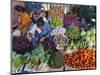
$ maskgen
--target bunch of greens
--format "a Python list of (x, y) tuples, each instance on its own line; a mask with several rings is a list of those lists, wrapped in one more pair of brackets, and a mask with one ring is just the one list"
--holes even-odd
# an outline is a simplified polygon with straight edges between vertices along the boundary
[(78, 27), (74, 26), (68, 26), (66, 30), (66, 31), (65, 35), (71, 39), (79, 39), (80, 37), (80, 29)]
[(18, 70), (25, 64), (30, 64), (32, 68), (33, 67), (39, 67), (40, 64), (44, 63), (48, 63), (50, 56), (50, 55), (52, 51), (51, 49), (50, 49), (45, 52), (43, 47), (40, 43), (32, 52), (31, 55), (29, 52), (27, 56), (27, 54), (24, 55), (18, 54), (14, 52), (12, 52), (12, 67), (17, 70)]
[(74, 49), (81, 49), (82, 48), (83, 49), (89, 47), (93, 47), (94, 46), (95, 47), (96, 38), (96, 34), (95, 27), (90, 28), (88, 31), (81, 31), (81, 35), (80, 39), (76, 40), (70, 40), (67, 46), (67, 48)]
[(22, 66), (23, 64), (24, 66), (25, 57), (23, 55), (19, 54), (15, 55), (16, 54), (12, 54), (12, 66), (17, 70), (21, 68)]
[(33, 52), (32, 50), (32, 55), (28, 58), (29, 62), (32, 66), (32, 67), (36, 66), (40, 66), (38, 65), (42, 63), (47, 63), (50, 56), (48, 53), (44, 52), (44, 49), (42, 45), (41, 44), (39, 45), (38, 46)]
[(51, 55), (48, 63), (49, 67), (54, 68), (60, 68), (64, 66), (64, 57), (61, 53), (57, 52), (53, 52)]
[[(81, 34), (82, 37), (80, 41), (80, 45), (84, 43), (87, 43), (85, 44), (89, 47), (91, 47), (95, 46), (96, 38), (96, 32), (95, 27), (90, 28), (88, 31), (82, 31)], [(84, 35), (83, 36), (83, 34), (84, 34)]]

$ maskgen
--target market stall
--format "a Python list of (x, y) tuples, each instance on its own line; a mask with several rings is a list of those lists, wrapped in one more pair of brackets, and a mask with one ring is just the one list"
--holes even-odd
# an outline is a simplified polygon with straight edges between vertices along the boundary
[[(96, 10), (91, 10), (91, 7), (95, 7), (93, 6), (88, 6), (87, 8), (93, 12), (89, 17), (87, 22), (87, 18), (85, 16), (81, 17), (82, 15), (83, 14), (78, 15), (71, 13), (74, 11), (72, 11), (73, 6), (69, 4), (60, 4), (48, 3), (26, 2), (27, 12), (30, 17), (31, 17), (32, 21), (31, 26), (30, 24), (29, 29), (27, 32), (27, 36), (21, 36), (21, 32), (18, 36), (12, 36), (12, 58), (12, 73), (24, 73), (43, 72), (59, 71), (72, 70), (85, 70), (96, 69), (96, 21), (93, 20), (93, 19), (97, 20), (95, 16), (90, 16), (96, 14), (95, 11)], [(33, 33), (36, 28), (36, 26), (34, 25), (38, 24), (38, 18), (39, 19), (40, 19), (39, 21), (45, 21), (42, 23), (45, 24), (45, 22), (48, 26), (49, 27), (45, 30), (49, 32), (48, 38), (49, 36), (49, 43), (46, 35), (46, 45), (45, 45), (39, 41), (38, 42), (35, 46), (35, 44), (33, 44), (34, 39), (29, 36), (31, 34), (28, 32), (32, 32)], [(75, 13), (84, 13), (85, 9), (85, 7), (84, 10), (84, 11), (79, 10), (77, 11), (76, 9)], [(79, 5), (78, 8), (84, 7), (84, 6)], [(17, 30), (12, 28), (13, 32), (12, 33)], [(40, 38), (43, 37), (39, 35), (38, 37)], [(84, 18), (86, 22), (83, 21)], [(20, 30), (20, 26), (18, 29)], [(42, 20), (40, 18), (42, 17)], [(72, 8), (70, 8), (71, 6)], [(17, 35), (17, 33), (15, 34)], [(16, 4), (16, 1), (15, 2)], [(32, 34), (31, 35), (32, 37)]]

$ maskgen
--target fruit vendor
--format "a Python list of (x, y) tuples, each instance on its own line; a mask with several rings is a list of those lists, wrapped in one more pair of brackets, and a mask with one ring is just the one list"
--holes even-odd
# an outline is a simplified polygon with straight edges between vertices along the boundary
[(21, 26), (19, 26), (21, 33), (22, 36), (25, 36), (27, 33), (29, 27), (32, 21), (31, 18), (26, 11), (25, 8), (21, 7), (23, 6), (17, 5), (15, 6), (15, 10), (16, 10), (19, 17), (18, 22), (18, 24)]
[(45, 45), (46, 45), (50, 42), (47, 42), (51, 39), (51, 35), (50, 35), (52, 28), (47, 22), (44, 22), (43, 18), (39, 18), (37, 21), (37, 23), (33, 25), (33, 26), (29, 32), (29, 35), (32, 39), (31, 40), (33, 44), (33, 46), (35, 46), (39, 43), (41, 43)]

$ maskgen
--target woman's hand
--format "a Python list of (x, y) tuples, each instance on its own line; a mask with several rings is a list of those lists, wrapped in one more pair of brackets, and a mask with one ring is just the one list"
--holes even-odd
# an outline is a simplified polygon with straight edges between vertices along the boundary
[(44, 37), (40, 39), (40, 42), (42, 42), (46, 39)]
[(29, 32), (29, 36), (32, 38), (34, 35), (33, 34)]
[(41, 41), (39, 42), (42, 42), (49, 37), (48, 36), (47, 34), (46, 36), (45, 36), (39, 40)]

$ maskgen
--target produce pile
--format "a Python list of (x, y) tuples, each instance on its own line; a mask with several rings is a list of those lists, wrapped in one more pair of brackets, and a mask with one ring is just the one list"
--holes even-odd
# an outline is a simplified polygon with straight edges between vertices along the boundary
[(50, 22), (50, 26), (51, 25), (54, 27), (58, 27), (62, 25), (63, 25), (63, 21), (61, 19), (57, 18), (53, 18)]
[[(28, 69), (25, 70), (29, 72), (40, 72), (57, 71), (63, 71), (64, 67), (66, 71), (67, 70), (83, 70), (92, 69), (96, 69), (96, 53), (95, 49), (96, 45), (96, 32), (95, 27), (88, 28), (90, 29), (86, 31), (85, 30), (81, 30), (80, 27), (73, 25), (69, 25), (71, 26), (67, 26), (67, 28), (62, 27), (64, 26), (55, 27), (51, 33), (53, 44), (50, 44), (51, 48), (50, 46), (46, 51), (46, 49), (42, 44), (38, 44), (36, 48), (34, 48), (33, 50), (32, 45), (27, 39), (28, 38), (18, 37), (13, 37), (13, 42), (12, 40), (13, 45), (12, 58), (12, 68), (14, 71), (15, 72), (21, 72), (23, 67), (24, 66), (28, 66)], [(29, 68), (31, 70), (29, 71), (28, 70)], [(70, 67), (71, 69), (67, 68)], [(52, 45), (54, 46), (51, 46)], [(62, 70), (59, 70), (60, 69)]]
[[(29, 72), (45, 72), (56, 71), (75, 70), (83, 70), (96, 69), (96, 27), (95, 22), (90, 23), (90, 21), (92, 18), (90, 19), (86, 18), (86, 24), (85, 21), (84, 22), (85, 18), (83, 15), (78, 15), (79, 12), (75, 9), (75, 12), (73, 12), (74, 10), (66, 9), (67, 5), (59, 5), (61, 6), (54, 4), (50, 4), (50, 11), (48, 3), (46, 6), (43, 2), (43, 6), (41, 9), (37, 7), (38, 10), (34, 11), (35, 10), (30, 11), (29, 9), (30, 17), (31, 17), (33, 21), (32, 25), (36, 24), (35, 25), (36, 27), (34, 31), (32, 28), (32, 34), (28, 33), (29, 36), (27, 37), (20, 36), (18, 37), (12, 36), (12, 54), (11, 59), (12, 71), (16, 72), (15, 73), (19, 72), (20, 73)], [(43, 17), (44, 25), (36, 26), (37, 24), (37, 19), (41, 17)], [(35, 38), (41, 41), (35, 46), (34, 47), (33, 43), (38, 43), (32, 38)], [(47, 27), (50, 27), (45, 25), (48, 23), (51, 27), (45, 29), (46, 26)], [(30, 25), (28, 32), (30, 32), (32, 26)], [(33, 39), (31, 40), (29, 41), (28, 39)], [(69, 8), (70, 8), (69, 4), (68, 7)], [(77, 13), (77, 17), (75, 14)], [(47, 6), (46, 8), (43, 7)], [(45, 26), (45, 27), (43, 27), (40, 26)], [(71, 13), (76, 13), (74, 14)], [(41, 5), (40, 3), (39, 5)], [(38, 36), (37, 34), (38, 32)], [(50, 37), (49, 35), (50, 33)], [(43, 39), (42, 37), (43, 35)], [(34, 14), (35, 13), (37, 14)], [(65, 14), (66, 13), (68, 14)], [(24, 72), (23, 71), (24, 69)]]
[(44, 49), (42, 45), (40, 44), (37, 48), (33, 50), (31, 56), (27, 58), (28, 60), (28, 62), (26, 63), (31, 64), (32, 67), (37, 66), (39, 66), (40, 63), (47, 63), (50, 56), (50, 55), (44, 52)]
[[(96, 32), (95, 27), (90, 28), (88, 31), (81, 31), (81, 37), (82, 37), (80, 41), (81, 42), (86, 43), (87, 46), (92, 48), (96, 46)], [(81, 48), (81, 45), (80, 46)]]
[(63, 50), (64, 46), (68, 43), (68, 38), (66, 36), (62, 36), (60, 33), (59, 35), (55, 35), (53, 39), (53, 40), (55, 44), (57, 49), (62, 48)]
[(73, 26), (68, 26), (66, 30), (66, 31), (65, 35), (69, 37), (71, 39), (79, 39), (80, 37), (80, 31), (79, 27)]
[(64, 22), (64, 27), (66, 27), (70, 25), (77, 26), (81, 25), (80, 24), (80, 22), (74, 15), (68, 14), (63, 16), (65, 17), (63, 18)]
[(60, 53), (56, 51), (54, 51), (50, 49), (48, 51), (44, 51), (44, 48), (42, 44), (40, 44), (30, 53), (32, 54), (28, 53), (23, 54), (25, 55), (17, 54), (16, 52), (12, 52), (12, 64), (14, 71), (15, 69), (17, 73), (18, 72), (21, 71), (24, 65), (27, 64), (25, 65), (30, 65), (31, 66), (30, 69), (34, 69), (32, 68), (36, 69), (37, 72), (45, 72), (50, 71), (50, 68), (57, 68), (55, 69), (60, 68), (62, 68), (64, 65), (64, 56)]
[(48, 65), (52, 68), (62, 68), (64, 65), (64, 57), (61, 53), (57, 52), (53, 52), (50, 57), (50, 59), (48, 63)]
[(28, 59), (28, 63), (31, 64), (32, 67), (40, 65), (39, 64), (39, 62), (41, 58), (42, 58), (44, 54), (44, 50), (42, 46), (40, 44), (36, 49), (35, 48), (33, 52), (32, 50), (32, 53), (30, 57)]
[(25, 37), (19, 36), (21, 37), (13, 37), (12, 40), (12, 50), (19, 54), (25, 54), (27, 52), (31, 51), (33, 49), (32, 45), (26, 37)]
[(64, 14), (64, 8), (62, 7), (52, 7), (51, 9), (50, 7), (49, 13), (50, 14), (48, 14), (50, 18), (60, 18), (58, 19), (63, 18)]
[(12, 52), (12, 59), (11, 57), (12, 61), (12, 66), (14, 67), (12, 67), (17, 73), (17, 70), (21, 70), (19, 69), (23, 66), (25, 59), (25, 57), (24, 56), (20, 54), (16, 54), (15, 52)]
[(51, 33), (52, 36), (59, 35), (65, 36), (64, 35), (66, 31), (66, 29), (62, 27), (56, 27), (58, 28), (53, 29)]
[(83, 70), (92, 69), (96, 69), (96, 59), (95, 55), (96, 55), (95, 49), (96, 45), (96, 32), (95, 27), (92, 27), (87, 30), (88, 31), (82, 30), (78, 27), (76, 26), (69, 26), (66, 28), (66, 32), (65, 35), (68, 36), (69, 40), (68, 44), (65, 46), (66, 50), (65, 57), (65, 69), (66, 67), (68, 71), (68, 67), (73, 68), (70, 70)]
[(96, 42), (96, 32), (95, 27), (90, 28), (88, 31), (86, 31), (82, 30), (80, 33), (80, 39), (76, 40), (70, 40), (67, 46), (67, 48), (72, 49), (72, 50), (75, 49), (80, 49), (91, 48), (95, 48), (96, 44), (95, 40)]
[(96, 56), (95, 58), (96, 55), (95, 50), (91, 49), (82, 49), (78, 51), (76, 51), (70, 54), (66, 54), (65, 57), (65, 65), (67, 65), (78, 70), (84, 70), (91, 69), (95, 69), (96, 67)]
[[(44, 49), (42, 45), (40, 44), (38, 47), (33, 50), (31, 54), (27, 53), (23, 54), (25, 55), (17, 54), (16, 52), (12, 52), (12, 64), (13, 68), (17, 71), (16, 72), (20, 71), (20, 68), (25, 64), (32, 66), (30, 67), (32, 68), (41, 68), (39, 67), (44, 68), (42, 67), (41, 67), (43, 63), (48, 63), (50, 56), (49, 52), (51, 52), (51, 50), (49, 50), (46, 52), (44, 52)], [(47, 70), (48, 69), (44, 70), (42, 71), (47, 71)], [(43, 70), (39, 69), (39, 71), (41, 71)], [(44, 67), (46, 68), (45, 65)]]

